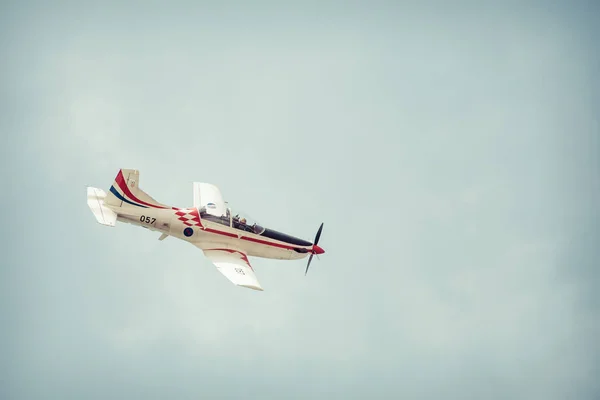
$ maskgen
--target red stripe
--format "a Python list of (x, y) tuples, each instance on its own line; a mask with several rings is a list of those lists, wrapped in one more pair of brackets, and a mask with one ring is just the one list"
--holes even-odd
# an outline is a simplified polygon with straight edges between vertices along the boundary
[(162, 209), (166, 209), (168, 207), (164, 207), (153, 204), (148, 203), (141, 200), (134, 196), (127, 186), (126, 184), (121, 170), (120, 170), (115, 180), (117, 184), (121, 189), (128, 198), (129, 196), (129, 200), (132, 200), (144, 205), (156, 208)]
[(218, 234), (230, 237), (234, 237), (237, 238), (237, 234), (234, 234), (217, 230), (209, 228), (206, 228), (205, 231), (212, 233)]
[(257, 243), (264, 244), (276, 247), (288, 249), (292, 250), (296, 247), (275, 243), (259, 239), (251, 238), (252, 237), (242, 236), (241, 239), (254, 242)]
[[(276, 243), (245, 236), (242, 236), (241, 239), (257, 243), (271, 246), (281, 248), (292, 250), (297, 247)], [(206, 232), (218, 234), (234, 238), (237, 238), (237, 234), (222, 231), (210, 228), (205, 229)]]
[(242, 252), (236, 250), (230, 249), (219, 248), (215, 248), (213, 249), (207, 249), (207, 251), (223, 251), (231, 253), (237, 253), (241, 255), (242, 260), (246, 262), (250, 269), (254, 271), (247, 257), (247, 255)]

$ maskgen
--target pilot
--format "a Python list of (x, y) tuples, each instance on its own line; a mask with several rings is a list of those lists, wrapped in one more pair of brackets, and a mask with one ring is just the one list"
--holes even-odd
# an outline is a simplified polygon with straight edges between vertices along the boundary
[(245, 225), (246, 224), (246, 220), (243, 216), (240, 220), (240, 224), (241, 223)]

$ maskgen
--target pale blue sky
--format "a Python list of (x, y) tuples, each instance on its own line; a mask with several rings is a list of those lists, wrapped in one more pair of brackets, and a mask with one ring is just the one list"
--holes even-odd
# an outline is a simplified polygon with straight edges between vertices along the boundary
[[(564, 2), (477, 6), (430, 2), (415, 6), (392, 3), (255, 2), (248, 4), (105, 2), (94, 5), (24, 2), (0, 5), (0, 48), (3, 54), (0, 128), (3, 135), (3, 263), (0, 271), (1, 373), (0, 397), (9, 399), (122, 398), (301, 398), (590, 399), (600, 397), (599, 249), (599, 95), (598, 6), (592, 2)], [(304, 278), (305, 263), (251, 259), (265, 293), (233, 287), (196, 248), (126, 224), (111, 228), (97, 225), (85, 202), (85, 185), (108, 188), (120, 167), (141, 170), (141, 187), (159, 201), (181, 207), (192, 204), (192, 181), (216, 183), (232, 206), (245, 210), (265, 225), (311, 240), (322, 221), (325, 225), (320, 243), (327, 251)]]

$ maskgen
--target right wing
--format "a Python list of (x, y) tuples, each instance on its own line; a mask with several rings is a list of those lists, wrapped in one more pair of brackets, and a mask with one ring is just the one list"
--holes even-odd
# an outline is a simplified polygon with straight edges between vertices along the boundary
[(236, 285), (256, 290), (263, 291), (263, 289), (257, 279), (253, 269), (249, 262), (246, 254), (240, 251), (229, 249), (208, 249), (203, 251), (206, 256), (226, 278)]
[(193, 195), (194, 207), (200, 208), (205, 207), (208, 214), (214, 215), (219, 217), (226, 214), (226, 209), (224, 200), (220, 190), (218, 187), (212, 184), (199, 182), (193, 182)]

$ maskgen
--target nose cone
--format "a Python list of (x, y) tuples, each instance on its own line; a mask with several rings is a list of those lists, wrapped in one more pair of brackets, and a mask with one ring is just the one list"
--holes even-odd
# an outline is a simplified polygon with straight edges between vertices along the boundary
[(313, 251), (317, 254), (323, 254), (325, 252), (322, 248), (317, 245), (313, 245)]

